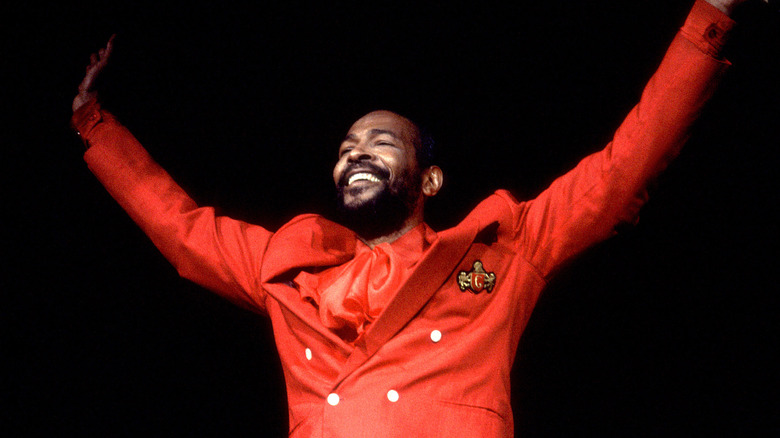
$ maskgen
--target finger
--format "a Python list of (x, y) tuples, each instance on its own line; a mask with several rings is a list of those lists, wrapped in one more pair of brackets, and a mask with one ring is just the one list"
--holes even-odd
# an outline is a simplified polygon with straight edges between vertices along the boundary
[(98, 58), (97, 54), (94, 53), (90, 55), (90, 67), (98, 63)]
[(116, 35), (117, 34), (112, 34), (107, 43), (105, 48), (101, 48), (98, 52), (99, 58), (99, 68), (105, 67), (111, 54), (113, 47), (113, 41)]
[(108, 57), (112, 53), (113, 47), (113, 43), (116, 36), (116, 34), (112, 34), (108, 41), (106, 45), (105, 52), (105, 56)]

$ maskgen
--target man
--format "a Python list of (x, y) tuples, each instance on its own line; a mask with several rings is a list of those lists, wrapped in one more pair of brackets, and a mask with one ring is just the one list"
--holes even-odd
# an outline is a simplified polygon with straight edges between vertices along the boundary
[(638, 103), (605, 149), (586, 158), (532, 201), (519, 202), (503, 190), (487, 198), (454, 228), (436, 232), (423, 222), (426, 199), (437, 194), (445, 177), (430, 155), (418, 125), (388, 110), (371, 112), (352, 124), (341, 145), (333, 176), (339, 197), (341, 225), (315, 215), (300, 215), (276, 231), (215, 215), (214, 209), (198, 207), (147, 154), (131, 134), (98, 104), (92, 84), (111, 56), (113, 40), (93, 58), (73, 104), (73, 123), (88, 147), (85, 158), (93, 172), (182, 275), (240, 305), (270, 316), (285, 375), (292, 436), (398, 436), (497, 437), (513, 435), (509, 375), (518, 342), (540, 293), (559, 267), (592, 245), (615, 234), (622, 225), (634, 223), (646, 197), (646, 186), (679, 151), (691, 126), (728, 64), (718, 56), (733, 22), (726, 16), (741, 0), (698, 1)]

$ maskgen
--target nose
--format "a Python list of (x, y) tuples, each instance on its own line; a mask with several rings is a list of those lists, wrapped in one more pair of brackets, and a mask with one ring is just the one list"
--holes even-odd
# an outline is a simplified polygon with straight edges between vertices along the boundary
[(349, 152), (347, 157), (349, 162), (353, 162), (368, 161), (373, 160), (374, 156), (366, 146), (366, 145), (361, 143), (355, 145)]

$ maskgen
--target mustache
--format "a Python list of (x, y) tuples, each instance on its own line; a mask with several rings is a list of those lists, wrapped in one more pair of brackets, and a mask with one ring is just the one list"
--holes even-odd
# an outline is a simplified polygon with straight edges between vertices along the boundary
[(350, 165), (343, 171), (338, 183), (338, 187), (345, 187), (347, 184), (348, 178), (347, 176), (355, 172), (368, 172), (373, 174), (383, 180), (389, 179), (390, 175), (389, 171), (371, 163), (361, 163)]

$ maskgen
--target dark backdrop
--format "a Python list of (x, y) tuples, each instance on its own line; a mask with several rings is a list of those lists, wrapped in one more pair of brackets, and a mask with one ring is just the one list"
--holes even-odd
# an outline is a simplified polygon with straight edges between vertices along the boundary
[[(690, 7), (690, 2), (633, 0), (618, 2), (601, 1), (526, 3), (489, 8), (481, 5), (379, 3), (356, 6), (288, 2), (274, 5), (185, 2), (123, 5), (105, 1), (26, 6), (3, 14), (3, 106), (11, 115), (3, 132), (6, 252), (11, 273), (4, 277), (4, 362), (11, 362), (1, 421), (26, 433), (59, 436), (285, 436), (287, 425), (283, 381), (268, 322), (182, 280), (89, 173), (81, 158), (82, 146), (68, 128), (71, 101), (91, 53), (116, 31), (116, 52), (103, 81), (103, 99), (166, 169), (201, 203), (216, 206), (222, 213), (275, 228), (300, 212), (330, 213), (332, 194), (330, 175), (339, 142), (353, 120), (374, 108), (393, 109), (423, 121), (438, 138), (447, 174), (445, 189), (430, 211), (430, 222), (439, 229), (456, 223), (482, 198), (497, 188), (508, 188), (521, 198), (531, 197), (586, 154), (602, 147), (635, 101)], [(774, 352), (778, 346), (776, 282), (778, 99), (780, 16), (750, 5), (744, 12), (727, 54), (734, 64), (681, 156), (664, 175), (636, 228), (594, 249), (562, 273), (543, 296), (522, 341), (513, 374), (513, 400), (519, 436), (667, 436), (673, 433), (740, 435), (778, 429)]]

